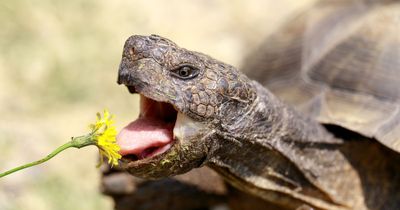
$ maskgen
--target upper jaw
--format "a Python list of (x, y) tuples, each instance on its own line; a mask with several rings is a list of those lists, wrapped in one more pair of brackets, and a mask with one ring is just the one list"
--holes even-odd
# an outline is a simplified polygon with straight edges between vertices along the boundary
[(133, 94), (137, 93), (142, 95), (155, 101), (168, 103), (178, 109), (177, 104), (177, 100), (179, 100), (179, 96), (176, 92), (174, 87), (169, 80), (165, 79), (163, 73), (163, 67), (152, 58), (143, 58), (138, 60), (132, 61), (127, 58), (123, 58), (120, 65), (118, 76), (117, 83), (121, 85), (122, 84), (128, 87), (129, 92)]
[(131, 58), (123, 57), (119, 66), (117, 84), (123, 84), (129, 86), (141, 86), (145, 84), (151, 84), (155, 82), (154, 79), (160, 79), (156, 76), (161, 74), (163, 68), (158, 62), (151, 58), (143, 58), (133, 61)]

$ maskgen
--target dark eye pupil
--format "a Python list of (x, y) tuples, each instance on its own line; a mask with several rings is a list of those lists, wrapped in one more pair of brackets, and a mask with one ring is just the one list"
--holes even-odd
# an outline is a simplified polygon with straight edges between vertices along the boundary
[(184, 67), (180, 69), (179, 74), (180, 76), (185, 77), (190, 76), (190, 68), (188, 67)]
[(170, 71), (171, 75), (171, 76), (184, 80), (192, 79), (196, 77), (199, 73), (199, 69), (195, 67), (188, 65), (183, 66), (177, 67), (177, 68)]

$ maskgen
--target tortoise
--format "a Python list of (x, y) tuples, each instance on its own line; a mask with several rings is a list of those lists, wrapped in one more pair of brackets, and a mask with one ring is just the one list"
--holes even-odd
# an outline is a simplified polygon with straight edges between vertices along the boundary
[[(157, 35), (145, 36), (133, 35), (126, 41), (118, 75), (118, 83), (127, 86), (131, 93), (140, 95), (141, 110), (139, 118), (124, 128), (117, 137), (123, 155), (120, 168), (135, 176), (147, 179), (156, 179), (185, 173), (197, 167), (207, 166), (215, 171), (236, 189), (281, 209), (330, 209), (335, 210), (400, 209), (400, 10), (399, 1), (323, 1), (286, 24), (269, 37), (261, 47), (248, 57), (241, 71), (232, 66), (201, 53), (182, 48), (170, 40)], [(272, 206), (264, 206), (260, 209), (268, 209)]]

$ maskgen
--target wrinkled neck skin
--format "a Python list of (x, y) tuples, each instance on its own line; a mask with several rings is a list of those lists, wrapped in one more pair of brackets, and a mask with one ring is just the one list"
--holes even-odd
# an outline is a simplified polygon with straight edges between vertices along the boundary
[[(358, 176), (354, 171), (350, 170), (351, 166), (338, 149), (342, 142), (334, 137), (315, 121), (302, 116), (281, 102), (257, 82), (252, 82), (253, 87), (257, 95), (255, 101), (242, 112), (228, 106), (222, 111), (225, 121), (221, 121), (221, 126), (211, 143), (206, 164), (221, 174), (230, 184), (244, 191), (261, 197), (266, 200), (294, 209), (304, 204), (311, 206), (315, 209), (365, 209), (362, 205), (363, 201)], [(346, 177), (340, 177), (346, 169)], [(354, 188), (350, 193), (347, 188)], [(229, 113), (234, 113), (233, 117), (229, 116)]]

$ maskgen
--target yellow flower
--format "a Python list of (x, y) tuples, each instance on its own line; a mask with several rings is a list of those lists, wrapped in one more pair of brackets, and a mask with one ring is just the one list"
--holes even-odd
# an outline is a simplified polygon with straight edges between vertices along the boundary
[(99, 163), (98, 168), (103, 162), (104, 157), (108, 158), (108, 163), (114, 166), (118, 165), (118, 161), (122, 156), (117, 152), (121, 149), (116, 143), (116, 136), (117, 132), (113, 124), (114, 123), (113, 118), (114, 116), (110, 114), (107, 110), (104, 110), (103, 118), (100, 113), (97, 113), (97, 121), (93, 124), (89, 125), (91, 132), (87, 135), (80, 136), (76, 137), (72, 137), (71, 141), (67, 142), (56, 149), (51, 153), (44, 158), (30, 163), (25, 164), (7, 171), (0, 173), (0, 178), (13, 173), (17, 171), (37, 165), (45, 162), (49, 160), (61, 152), (69, 148), (77, 148), (79, 149), (91, 145), (95, 145), (98, 147), (100, 155), (100, 165)]
[(108, 163), (115, 166), (118, 165), (118, 161), (122, 156), (117, 152), (121, 149), (116, 143), (116, 137), (117, 133), (116, 129), (113, 125), (114, 122), (113, 119), (114, 116), (110, 114), (107, 110), (105, 110), (102, 118), (100, 113), (97, 113), (97, 120), (94, 124), (90, 124), (89, 126), (91, 130), (91, 134), (92, 138), (95, 142), (97, 147), (99, 148), (100, 157), (100, 161), (99, 167), (102, 163), (104, 157), (108, 158)]

